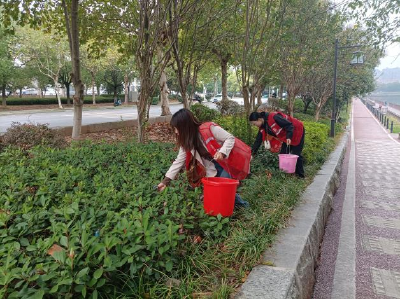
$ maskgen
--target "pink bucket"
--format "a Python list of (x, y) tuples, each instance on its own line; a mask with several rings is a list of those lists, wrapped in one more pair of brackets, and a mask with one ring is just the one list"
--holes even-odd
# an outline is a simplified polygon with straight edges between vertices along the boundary
[(279, 168), (283, 171), (287, 173), (294, 173), (296, 168), (297, 158), (298, 160), (298, 155), (290, 154), (279, 154)]

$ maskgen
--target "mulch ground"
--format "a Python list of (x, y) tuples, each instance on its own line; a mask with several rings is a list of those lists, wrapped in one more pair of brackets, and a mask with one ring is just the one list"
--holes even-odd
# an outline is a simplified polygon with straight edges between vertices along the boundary
[[(137, 137), (137, 127), (126, 127), (126, 128), (106, 130), (101, 132), (82, 134), (80, 140), (90, 140), (96, 143), (106, 142), (107, 143), (124, 142), (136, 139)], [(175, 142), (175, 136), (172, 129), (168, 123), (155, 123), (147, 127), (146, 132), (147, 141), (164, 142)], [(64, 137), (69, 144), (72, 141), (71, 136)]]

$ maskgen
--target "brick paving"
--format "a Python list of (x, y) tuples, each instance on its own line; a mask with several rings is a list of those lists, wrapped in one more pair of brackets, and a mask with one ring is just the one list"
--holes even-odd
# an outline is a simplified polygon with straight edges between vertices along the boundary
[[(391, 137), (376, 120), (360, 100), (355, 100), (353, 104), (353, 135), (349, 146), (347, 156), (348, 161), (342, 177), (341, 186), (342, 191), (335, 196), (334, 210), (328, 221), (327, 229), (322, 246), (321, 255), (321, 262), (317, 271), (317, 282), (315, 286), (314, 298), (358, 298), (362, 299), (371, 298), (400, 298), (400, 143)], [(353, 195), (346, 191), (354, 185)], [(350, 213), (351, 218), (344, 216)]]

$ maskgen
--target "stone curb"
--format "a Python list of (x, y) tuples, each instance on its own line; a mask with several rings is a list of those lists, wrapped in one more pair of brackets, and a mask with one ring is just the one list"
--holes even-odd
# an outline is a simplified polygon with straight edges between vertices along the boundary
[[(98, 123), (99, 124), (82, 125), (81, 134), (93, 133), (107, 130), (124, 128), (129, 127), (133, 127), (137, 126), (137, 119), (131, 120), (114, 122)], [(149, 118), (149, 123), (152, 124), (160, 122), (169, 122), (172, 116), (171, 114), (167, 116), (163, 116), (153, 117)], [(58, 131), (60, 135), (65, 136), (70, 136), (72, 133), (72, 125), (67, 127), (59, 127), (53, 128)]]
[(315, 279), (315, 270), (319, 253), (320, 244), (323, 237), (326, 223), (331, 210), (333, 197), (339, 185), (339, 179), (347, 143), (348, 133), (346, 133), (335, 150), (302, 195), (300, 202), (294, 210), (286, 228), (281, 230), (278, 234), (273, 245), (264, 252), (261, 263), (252, 270), (247, 279), (234, 298), (238, 299), (257, 298), (269, 299), (306, 298), (311, 298)]

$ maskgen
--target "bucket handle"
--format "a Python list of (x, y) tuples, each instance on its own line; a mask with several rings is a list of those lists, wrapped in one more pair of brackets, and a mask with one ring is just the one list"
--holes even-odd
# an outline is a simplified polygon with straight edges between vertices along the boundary
[(290, 145), (287, 145), (286, 150), (286, 154), (290, 154)]

